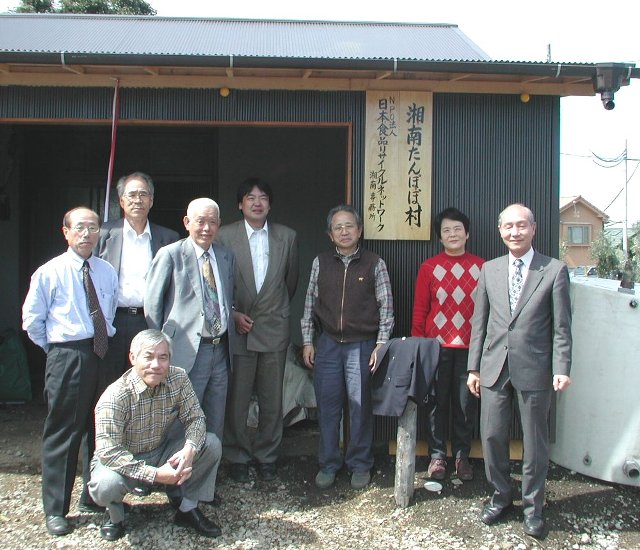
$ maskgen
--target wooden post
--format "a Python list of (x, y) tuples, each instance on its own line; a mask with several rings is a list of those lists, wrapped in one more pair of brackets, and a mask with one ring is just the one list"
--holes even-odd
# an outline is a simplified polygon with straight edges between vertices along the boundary
[(417, 427), (417, 406), (415, 402), (408, 398), (404, 412), (398, 421), (397, 440), (396, 467), (394, 490), (395, 499), (397, 506), (404, 508), (408, 506), (414, 492), (415, 464), (416, 431)]

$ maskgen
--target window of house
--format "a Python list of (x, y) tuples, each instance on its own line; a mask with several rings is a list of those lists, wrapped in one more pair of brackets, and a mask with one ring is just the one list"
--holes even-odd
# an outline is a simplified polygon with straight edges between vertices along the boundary
[(568, 231), (568, 243), (572, 245), (588, 245), (590, 242), (590, 226), (586, 225), (571, 225), (567, 227)]

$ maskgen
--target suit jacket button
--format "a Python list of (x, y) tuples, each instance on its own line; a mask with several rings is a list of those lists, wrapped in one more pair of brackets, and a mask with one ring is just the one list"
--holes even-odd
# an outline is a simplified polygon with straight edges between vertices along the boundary
[(508, 350), (508, 346), (506, 344), (503, 348), (504, 350)]

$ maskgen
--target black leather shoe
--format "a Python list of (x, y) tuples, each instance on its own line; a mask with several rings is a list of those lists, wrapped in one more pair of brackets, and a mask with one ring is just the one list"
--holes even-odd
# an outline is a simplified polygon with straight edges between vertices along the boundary
[(124, 522), (122, 521), (118, 523), (113, 523), (109, 517), (105, 522), (100, 529), (100, 534), (103, 539), (110, 541), (114, 541), (119, 539), (124, 536), (125, 532)]
[(506, 516), (513, 508), (512, 504), (502, 507), (495, 506), (490, 503), (485, 505), (483, 509), (480, 517), (481, 521), (487, 525), (491, 525), (495, 523), (499, 520)]
[(529, 516), (525, 516), (523, 523), (523, 529), (526, 534), (531, 536), (535, 538), (542, 538), (544, 534), (545, 528), (545, 523), (543, 517)]
[(177, 511), (174, 520), (175, 524), (182, 527), (190, 527), (200, 534), (204, 536), (213, 538), (218, 537), (222, 534), (221, 528), (212, 521), (207, 518), (197, 507), (187, 512)]
[(223, 498), (216, 493), (213, 499), (209, 501), (201, 501), (201, 503), (210, 505), (211, 506), (218, 507), (222, 505), (224, 501)]
[(247, 483), (250, 481), (249, 472), (249, 468), (248, 464), (240, 463), (231, 463), (230, 474), (233, 480), (240, 483)]
[(64, 516), (59, 516), (51, 515), (46, 517), (46, 526), (47, 530), (50, 535), (59, 536), (65, 535), (70, 533), (74, 529), (70, 523)]
[(260, 463), (257, 468), (259, 476), (263, 481), (272, 481), (277, 479), (277, 471), (275, 463)]
[(134, 487), (132, 491), (130, 492), (136, 496), (141, 497), (145, 497), (150, 495), (152, 491), (150, 486), (146, 485), (140, 485), (135, 487)]

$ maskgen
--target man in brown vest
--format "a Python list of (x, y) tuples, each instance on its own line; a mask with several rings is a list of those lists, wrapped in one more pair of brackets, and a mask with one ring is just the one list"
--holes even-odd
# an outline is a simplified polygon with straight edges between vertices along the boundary
[[(344, 398), (348, 398), (350, 434), (344, 458), (348, 470), (352, 473), (351, 486), (355, 489), (362, 489), (368, 485), (373, 464), (372, 442), (373, 434), (373, 415), (371, 405), (370, 371), (375, 367), (377, 350), (389, 339), (394, 323), (392, 293), (386, 265), (379, 256), (362, 248), (359, 243), (363, 228), (362, 219), (352, 206), (340, 205), (329, 211), (326, 229), (336, 251), (321, 253), (314, 259), (301, 322), (304, 348), (303, 355), (305, 365), (314, 371), (314, 387), (317, 401), (320, 432), (319, 459), (320, 469), (315, 480), (316, 486), (323, 489), (332, 485), (343, 462), (339, 445), (339, 430)], [(321, 329), (320, 334), (315, 335), (315, 325)]]

